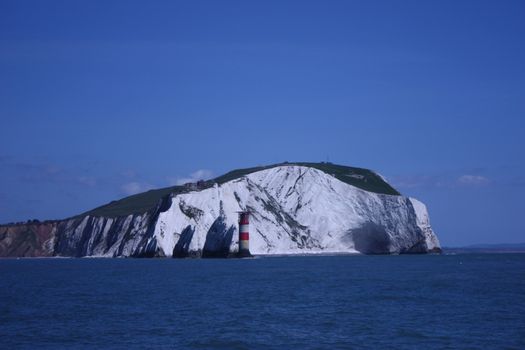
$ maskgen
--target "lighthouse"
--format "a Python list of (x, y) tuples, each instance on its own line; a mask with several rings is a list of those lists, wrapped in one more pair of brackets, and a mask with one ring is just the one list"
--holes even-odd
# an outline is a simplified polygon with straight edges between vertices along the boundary
[(246, 211), (241, 211), (243, 212), (239, 212), (239, 246), (238, 257), (250, 257), (252, 256), (249, 250), (249, 218), (250, 212)]

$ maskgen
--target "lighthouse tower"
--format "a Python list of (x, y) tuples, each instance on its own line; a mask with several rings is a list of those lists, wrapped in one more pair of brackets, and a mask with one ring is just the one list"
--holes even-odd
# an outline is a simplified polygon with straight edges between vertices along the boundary
[(242, 211), (244, 212), (239, 212), (239, 248), (238, 257), (250, 257), (252, 256), (249, 250), (249, 218), (250, 212), (246, 211)]

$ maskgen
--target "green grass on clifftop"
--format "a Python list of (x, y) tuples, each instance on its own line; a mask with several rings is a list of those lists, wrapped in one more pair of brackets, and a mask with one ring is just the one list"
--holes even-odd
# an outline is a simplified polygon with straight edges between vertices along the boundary
[[(344, 166), (330, 163), (314, 163), (294, 162), (292, 163), (283, 163), (265, 166), (234, 170), (216, 178), (207, 183), (203, 188), (211, 187), (213, 182), (220, 184), (230, 181), (255, 172), (281, 166), (287, 166), (296, 165), (315, 168), (335, 177), (339, 180), (346, 183), (367, 191), (376, 193), (392, 195), (399, 195), (401, 194), (382, 179), (382, 178), (372, 171), (367, 169)], [(143, 213), (154, 208), (159, 202), (163, 198), (171, 193), (175, 194), (189, 192), (190, 190), (183, 186), (174, 186), (149, 191), (130, 196), (116, 201), (114, 201), (85, 213), (94, 216), (115, 217)]]
[(159, 202), (163, 198), (171, 193), (183, 193), (182, 186), (175, 186), (152, 190), (127, 197), (121, 199), (96, 208), (84, 214), (96, 216), (112, 217), (125, 216), (131, 214), (137, 214), (144, 213), (154, 208)]
[(249, 174), (255, 172), (281, 166), (287, 166), (296, 165), (315, 168), (335, 177), (339, 180), (346, 183), (367, 191), (377, 193), (393, 195), (400, 195), (400, 193), (387, 183), (377, 174), (370, 170), (362, 168), (351, 167), (322, 162), (323, 163), (293, 162), (288, 163), (281, 163), (272, 165), (241, 169), (234, 170), (212, 180), (221, 184)]

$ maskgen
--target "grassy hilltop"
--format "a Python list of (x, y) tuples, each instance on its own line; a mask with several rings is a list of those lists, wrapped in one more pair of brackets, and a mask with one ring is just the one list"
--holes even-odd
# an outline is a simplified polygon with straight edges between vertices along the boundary
[[(392, 187), (373, 171), (367, 169), (351, 167), (329, 163), (286, 162), (277, 164), (234, 170), (200, 185), (198, 189), (203, 189), (212, 187), (214, 183), (222, 184), (255, 172), (281, 166), (286, 166), (295, 165), (315, 168), (335, 177), (341, 181), (367, 191), (376, 193), (392, 195), (400, 195), (400, 193)], [(123, 216), (138, 213), (143, 213), (155, 207), (161, 199), (172, 193), (183, 193), (195, 190), (184, 186), (172, 186), (167, 188), (156, 189), (134, 195), (115, 201), (94, 209), (84, 214), (96, 216), (112, 217)]]

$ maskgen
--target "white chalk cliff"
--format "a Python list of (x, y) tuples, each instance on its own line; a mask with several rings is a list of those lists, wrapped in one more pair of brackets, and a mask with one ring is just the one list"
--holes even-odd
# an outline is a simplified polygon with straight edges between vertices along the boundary
[[(283, 164), (248, 173), (221, 183), (215, 182), (205, 188), (172, 192), (163, 197), (154, 208), (145, 212), (113, 217), (89, 214), (58, 222), (46, 242), (41, 243), (50, 256), (178, 256), (226, 256), (237, 251), (238, 239), (238, 211), (250, 210), (250, 250), (252, 254), (382, 253), (417, 253), (436, 252), (440, 250), (439, 242), (430, 225), (429, 218), (425, 205), (415, 199), (396, 194), (385, 194), (368, 191), (342, 181), (331, 174), (313, 167), (294, 164)], [(348, 174), (359, 179), (363, 176)]]

